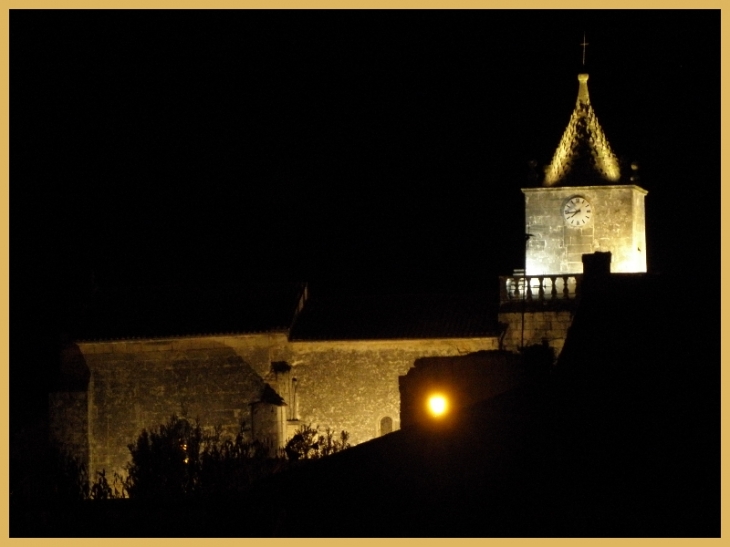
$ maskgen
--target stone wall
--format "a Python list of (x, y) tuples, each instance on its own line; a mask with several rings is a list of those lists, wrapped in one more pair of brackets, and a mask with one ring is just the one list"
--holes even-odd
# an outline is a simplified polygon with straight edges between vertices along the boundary
[(81, 462), (88, 464), (89, 458), (89, 445), (88, 441), (89, 421), (88, 395), (86, 391), (57, 391), (49, 394), (49, 432), (52, 438), (62, 443), (62, 447), (65, 452), (76, 457)]
[(276, 342), (276, 335), (261, 335), (218, 337), (203, 337), (167, 340), (129, 341), (78, 344), (91, 374), (88, 390), (89, 416), (89, 467), (92, 472), (103, 469), (120, 472), (129, 460), (128, 444), (134, 441), (143, 429), (155, 428), (168, 420), (173, 413), (193, 421), (197, 419), (209, 431), (221, 426), (224, 435), (235, 435), (243, 421), (250, 427), (250, 403), (259, 399), (264, 387), (263, 375), (269, 366), (272, 344)]
[[(581, 255), (599, 251), (612, 253), (612, 272), (621, 273), (646, 272), (646, 255), (644, 203), (645, 190), (633, 185), (595, 186), (522, 189), (525, 195), (526, 233), (532, 234), (526, 246), (526, 275), (541, 275), (567, 273), (583, 273)], [(566, 226), (562, 214), (563, 208), (568, 199), (577, 195), (583, 196), (592, 204), (593, 217), (585, 227), (575, 228)]]
[(567, 336), (567, 332), (572, 322), (573, 310), (542, 310), (536, 311), (527, 309), (524, 314), (518, 311), (500, 312), (498, 316), (500, 322), (507, 325), (507, 329), (503, 338), (503, 349), (511, 351), (518, 351), (523, 345), (528, 346), (536, 344), (542, 344), (545, 340), (549, 346), (555, 350), (555, 356), (559, 355)]
[(250, 405), (251, 423), (251, 432), (253, 438), (263, 442), (268, 451), (269, 455), (276, 456), (279, 450), (284, 448), (285, 435), (286, 429), (286, 420), (285, 407), (282, 405), (273, 404), (266, 402), (256, 402)]
[[(251, 427), (251, 403), (260, 401), (267, 383), (285, 400), (280, 413), (258, 424), (270, 424), (273, 436), (284, 430), (289, 437), (299, 424), (303, 424), (348, 431), (353, 445), (380, 435), (381, 419), (392, 418), (392, 429), (398, 429), (400, 404), (398, 377), (406, 373), (418, 357), (456, 355), (498, 348), (498, 337), (459, 339), (323, 342), (288, 342), (285, 333), (263, 333), (250, 335), (208, 336), (142, 341), (82, 342), (73, 354), (77, 368), (89, 371), (88, 389), (84, 392), (62, 391), (52, 396), (52, 422), (57, 424), (54, 435), (68, 445), (76, 447), (91, 471), (122, 472), (129, 459), (128, 447), (144, 429), (156, 428), (174, 413), (191, 421), (199, 420), (205, 430), (221, 427), (224, 435), (236, 435), (242, 422)], [(88, 433), (86, 454), (82, 449), (85, 423)]]
[(331, 342), (293, 342), (289, 344), (293, 374), (297, 377), (299, 393), (299, 412), (302, 422), (349, 432), (351, 444), (362, 443), (379, 435), (381, 420), (389, 416), (393, 421), (393, 430), (400, 427), (400, 401), (398, 377), (406, 373), (418, 357), (445, 355), (460, 355), (486, 349), (498, 349), (498, 337), (466, 339), (369, 341)]

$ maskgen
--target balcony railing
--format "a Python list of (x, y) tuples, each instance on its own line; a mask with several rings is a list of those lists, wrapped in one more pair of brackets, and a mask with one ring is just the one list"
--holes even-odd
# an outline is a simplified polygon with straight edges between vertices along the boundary
[(501, 304), (517, 302), (546, 302), (574, 300), (580, 289), (583, 274), (565, 274), (561, 275), (542, 275), (532, 276), (528, 275), (522, 276), (516, 275), (500, 277), (500, 300)]

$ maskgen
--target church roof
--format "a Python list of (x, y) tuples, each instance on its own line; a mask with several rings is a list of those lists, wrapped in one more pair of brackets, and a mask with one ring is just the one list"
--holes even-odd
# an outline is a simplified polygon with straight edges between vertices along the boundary
[(464, 294), (433, 294), (363, 295), (333, 298), (311, 297), (297, 318), (290, 333), (290, 340), (362, 340), (395, 339), (452, 338), (491, 336), (498, 334), (496, 299), (489, 293), (468, 293)]
[(302, 285), (293, 283), (245, 286), (187, 287), (183, 286), (122, 288), (97, 290), (80, 315), (73, 337), (79, 341), (100, 341), (269, 332), (288, 332), (290, 340), (366, 340), (475, 337), (496, 335), (499, 331), (497, 320), (497, 299), (491, 293), (421, 294), (354, 294), (323, 291), (302, 301)]
[(301, 285), (296, 283), (280, 284), (273, 283), (236, 286), (195, 287), (187, 286), (166, 286), (111, 288), (98, 289), (79, 315), (73, 337), (78, 340), (113, 340), (201, 335), (286, 331), (293, 320), (296, 304), (301, 293)]
[(265, 384), (262, 390), (261, 395), (259, 400), (250, 404), (254, 405), (261, 404), (261, 403), (278, 406), (287, 406), (284, 400), (269, 384)]
[(590, 102), (587, 83), (589, 74), (578, 74), (579, 88), (575, 107), (567, 127), (550, 164), (546, 168), (542, 186), (560, 186), (610, 184), (616, 184), (621, 177), (618, 159), (613, 153), (600, 125)]

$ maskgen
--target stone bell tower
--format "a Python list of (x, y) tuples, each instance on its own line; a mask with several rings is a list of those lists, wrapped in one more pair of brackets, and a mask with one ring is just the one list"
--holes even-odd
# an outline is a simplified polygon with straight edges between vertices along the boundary
[(561, 349), (571, 322), (582, 279), (584, 254), (602, 253), (599, 258), (610, 260), (611, 273), (643, 273), (647, 271), (644, 198), (647, 192), (636, 184), (638, 178), (635, 165), (621, 165), (609, 144), (591, 105), (588, 90), (588, 74), (582, 73), (578, 75), (578, 94), (574, 110), (551, 161), (536, 186), (522, 189), (525, 197), (525, 270), (500, 279), (501, 297), (499, 319), (505, 328), (503, 347), (513, 350), (535, 344), (547, 344), (558, 353)]
[(526, 234), (530, 234), (526, 246), (525, 275), (582, 274), (582, 255), (597, 252), (611, 252), (611, 272), (630, 273), (647, 272), (644, 197), (647, 192), (635, 184), (635, 166), (621, 166), (608, 143), (590, 102), (588, 90), (588, 74), (578, 74), (578, 96), (574, 110), (551, 162), (545, 169), (542, 186), (534, 188), (524, 188)]

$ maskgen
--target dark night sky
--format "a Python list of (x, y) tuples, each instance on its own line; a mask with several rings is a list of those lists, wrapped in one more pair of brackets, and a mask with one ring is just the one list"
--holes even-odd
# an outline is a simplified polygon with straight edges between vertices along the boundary
[(548, 162), (575, 104), (583, 31), (587, 36), (587, 70), (593, 107), (616, 154), (640, 162), (647, 195), (648, 257), (653, 271), (719, 271), (720, 189), (720, 12), (636, 11), (270, 11), (12, 11), (10, 17), (10, 205), (11, 353), (28, 332), (52, 333), (63, 326), (64, 308), (95, 279), (100, 285), (242, 282), (273, 279), (321, 281), (396, 279), (402, 287), (447, 284), (457, 287), (496, 283), (495, 276), (523, 265), (523, 187), (527, 185), (528, 161)]

